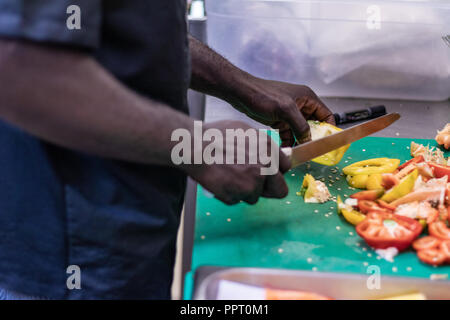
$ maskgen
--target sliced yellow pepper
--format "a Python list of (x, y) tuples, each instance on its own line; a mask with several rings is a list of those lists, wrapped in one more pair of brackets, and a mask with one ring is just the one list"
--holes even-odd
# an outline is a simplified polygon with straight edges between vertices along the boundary
[(377, 174), (373, 174), (369, 175), (366, 185), (366, 188), (369, 190), (383, 189), (382, 184), (381, 186), (382, 179), (382, 175), (379, 173), (375, 173)]
[(354, 176), (348, 175), (346, 179), (350, 186), (360, 189), (365, 189), (366, 187), (369, 176), (364, 174), (360, 174), (362, 175), (356, 175)]
[(339, 195), (337, 198), (337, 210), (338, 214), (342, 214), (345, 219), (345, 220), (354, 225), (356, 225), (365, 219), (366, 217), (365, 215), (349, 206), (346, 206), (342, 201)]
[[(308, 123), (310, 127), (311, 131), (311, 139), (314, 140), (320, 139), (320, 138), (331, 135), (343, 130), (330, 124), (329, 123), (309, 120)], [(310, 161), (312, 161), (323, 165), (332, 166), (338, 164), (344, 155), (347, 150), (350, 146), (350, 144), (344, 146), (329, 152)]]
[(306, 190), (304, 196), (305, 201), (310, 198), (314, 196), (317, 191), (317, 188), (314, 177), (312, 175), (308, 174), (307, 173), (304, 177), (302, 184), (302, 188), (306, 188)]
[(344, 174), (353, 176), (362, 174), (367, 175), (378, 173), (389, 173), (393, 172), (397, 168), (400, 163), (400, 159), (378, 158), (373, 158), (375, 159), (370, 159), (362, 161), (356, 162), (344, 168), (343, 169)]
[(398, 185), (395, 186), (381, 197), (381, 201), (382, 200), (389, 203), (404, 196), (412, 191), (414, 187), (415, 182), (418, 176), (418, 171), (416, 168), (414, 171), (409, 174), (400, 181)]

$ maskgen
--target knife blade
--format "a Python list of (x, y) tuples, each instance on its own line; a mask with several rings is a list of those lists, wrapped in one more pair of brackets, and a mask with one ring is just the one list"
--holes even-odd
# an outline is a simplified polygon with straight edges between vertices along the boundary
[(291, 169), (305, 162), (343, 146), (379, 131), (387, 127), (400, 118), (399, 113), (391, 113), (349, 128), (329, 136), (328, 136), (312, 141), (303, 144), (292, 148), (282, 148), (282, 150), (291, 161)]

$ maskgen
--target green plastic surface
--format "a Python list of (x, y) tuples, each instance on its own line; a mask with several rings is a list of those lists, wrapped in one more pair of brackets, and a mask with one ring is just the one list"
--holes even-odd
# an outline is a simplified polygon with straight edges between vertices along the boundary
[[(410, 276), (428, 278), (432, 274), (449, 274), (450, 266), (433, 267), (420, 262), (412, 249), (395, 256), (394, 262), (389, 262), (379, 257), (356, 233), (354, 227), (337, 214), (336, 203), (332, 201), (322, 204), (306, 204), (301, 196), (295, 195), (300, 189), (304, 173), (310, 173), (317, 179), (323, 177), (332, 195), (339, 195), (344, 199), (359, 190), (351, 190), (340, 170), (351, 163), (366, 159), (380, 157), (398, 158), (403, 162), (411, 158), (409, 148), (411, 141), (424, 144), (437, 145), (433, 140), (368, 137), (353, 143), (339, 164), (337, 173), (332, 172), (333, 168), (313, 163), (301, 165), (285, 174), (289, 189), (289, 195), (283, 200), (260, 199), (256, 205), (249, 205), (242, 203), (232, 206), (228, 206), (215, 199), (200, 187), (198, 188), (195, 238), (192, 265), (192, 271), (202, 265), (209, 265), (243, 267), (263, 267), (336, 272), (367, 273), (368, 266), (375, 265), (379, 267), (382, 275)], [(334, 181), (332, 186), (328, 186), (330, 180)]]

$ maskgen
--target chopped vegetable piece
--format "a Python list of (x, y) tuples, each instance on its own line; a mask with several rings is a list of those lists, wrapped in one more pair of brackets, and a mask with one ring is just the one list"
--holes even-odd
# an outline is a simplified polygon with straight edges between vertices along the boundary
[(437, 221), (432, 223), (431, 223), (428, 228), (429, 233), (433, 236), (443, 240), (450, 240), (450, 230), (443, 221)]
[(401, 251), (409, 247), (415, 238), (419, 235), (422, 230), (422, 226), (416, 220), (400, 216), (390, 213), (369, 212), (365, 220), (358, 224), (356, 228), (357, 233), (365, 240), (367, 244), (376, 249), (385, 249), (390, 247), (394, 247)]
[(356, 225), (363, 221), (366, 217), (365, 215), (358, 211), (353, 209), (349, 210), (345, 208), (344, 207), (341, 211), (345, 219), (350, 223), (354, 225)]
[(399, 184), (395, 186), (385, 193), (381, 198), (381, 200), (382, 200), (389, 203), (402, 197), (406, 195), (412, 191), (414, 187), (414, 184), (418, 176), (418, 171), (416, 168), (414, 171), (409, 174), (399, 182)]
[(358, 202), (358, 206), (361, 212), (366, 213), (372, 212), (387, 213), (391, 213), (392, 211), (388, 209), (382, 207), (378, 205), (375, 201), (367, 200), (359, 200)]
[(425, 263), (428, 264), (437, 266), (443, 264), (446, 260), (446, 255), (439, 249), (428, 249), (424, 250), (417, 251), (417, 255), (420, 260)]
[(330, 194), (328, 189), (324, 183), (320, 181), (314, 179), (313, 175), (306, 174), (303, 180), (302, 185), (302, 190), (304, 190), (304, 199), (305, 203), (322, 203), (327, 201), (331, 198), (331, 194)]
[(418, 239), (413, 242), (413, 248), (417, 251), (435, 248), (439, 247), (442, 241), (439, 239), (433, 236), (426, 236)]
[(350, 196), (352, 198), (360, 200), (371, 200), (373, 201), (381, 197), (384, 193), (384, 189), (376, 189), (378, 190), (373, 190), (361, 191)]
[(440, 131), (439, 130), (435, 138), (436, 141), (439, 145), (443, 145), (445, 149), (449, 149), (450, 147), (450, 123), (447, 123), (445, 127)]
[(387, 190), (388, 190), (395, 186), (399, 184), (400, 181), (394, 174), (390, 173), (385, 173), (387, 174), (382, 174), (382, 180), (381, 184), (384, 189)]
[(447, 176), (450, 181), (450, 166), (446, 165), (441, 165), (433, 163), (428, 163), (431, 168), (432, 168), (434, 176), (437, 178), (441, 178), (442, 177)]
[(373, 158), (375, 159), (370, 159), (357, 162), (350, 165), (344, 168), (343, 167), (343, 172), (347, 175), (353, 175), (351, 176), (363, 174), (368, 175), (378, 173), (391, 173), (395, 171), (400, 163), (400, 159), (378, 158)]
[(424, 190), (420, 190), (414, 191), (390, 203), (391, 205), (398, 206), (402, 204), (411, 202), (416, 201), (433, 200), (438, 199), (441, 193), (440, 189), (435, 188), (435, 189)]
[(406, 167), (411, 164), (416, 164), (422, 162), (424, 162), (424, 158), (423, 155), (419, 155), (408, 161), (404, 163), (397, 168), (397, 171), (400, 171)]
[(382, 189), (383, 187), (381, 183), (382, 183), (382, 174), (378, 173), (374, 174), (369, 175), (366, 185), (367, 190), (371, 190)]
[(349, 184), (351, 187), (361, 189), (365, 189), (366, 187), (367, 182), (368, 178), (368, 175), (362, 175), (364, 174), (360, 175), (352, 176), (348, 175), (346, 179)]
[(393, 211), (395, 211), (396, 208), (397, 207), (384, 201), (380, 199), (378, 199), (377, 202), (380, 207)]
[[(329, 123), (309, 120), (308, 123), (310, 127), (311, 135), (311, 139), (314, 140), (320, 139), (320, 138), (331, 135), (343, 130), (330, 124)], [(347, 150), (350, 146), (349, 144), (329, 152), (310, 161), (312, 161), (323, 165), (332, 166), (338, 164), (344, 155)]]

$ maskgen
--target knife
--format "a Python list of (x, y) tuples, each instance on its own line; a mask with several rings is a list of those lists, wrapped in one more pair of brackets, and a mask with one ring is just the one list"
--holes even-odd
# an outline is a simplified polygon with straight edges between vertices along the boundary
[(282, 148), (282, 150), (291, 161), (291, 169), (303, 163), (343, 146), (351, 143), (362, 138), (379, 131), (387, 127), (400, 118), (399, 113), (391, 113), (386, 115), (363, 123), (349, 128), (329, 136), (328, 136), (312, 141), (303, 144), (292, 148)]

